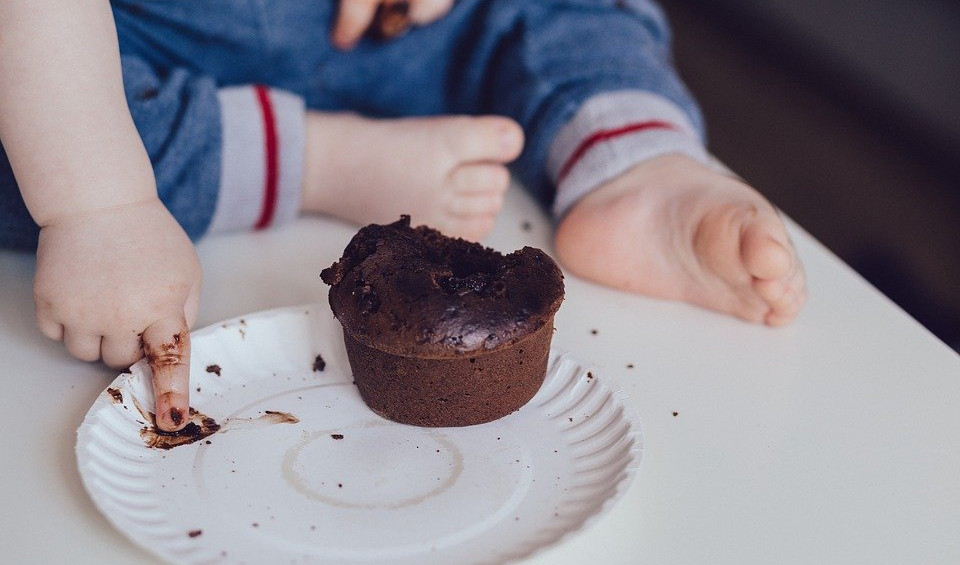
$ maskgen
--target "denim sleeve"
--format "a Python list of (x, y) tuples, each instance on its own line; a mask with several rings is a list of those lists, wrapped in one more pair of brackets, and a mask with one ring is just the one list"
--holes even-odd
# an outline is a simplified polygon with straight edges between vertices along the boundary
[(221, 141), (220, 110), (215, 83), (211, 78), (193, 75), (182, 69), (159, 72), (137, 56), (123, 55), (121, 59), (126, 96), (131, 113), (154, 169), (159, 197), (190, 237), (195, 240), (205, 233), (215, 210), (220, 174), (220, 155)]
[[(698, 107), (672, 65), (670, 48), (671, 34), (665, 17), (659, 6), (647, 0), (541, 0), (536, 2), (514, 3), (515, 13), (490, 9), (485, 26), (503, 30), (495, 37), (496, 44), (482, 44), (491, 38), (477, 35), (478, 45), (464, 44), (458, 55), (465, 69), (455, 90), (456, 106), (475, 107), (478, 111), (507, 115), (518, 121), (527, 133), (527, 146), (513, 168), (515, 173), (540, 201), (549, 206), (554, 192), (544, 167), (551, 142), (556, 134), (586, 100), (597, 94), (622, 90), (637, 90), (656, 94), (674, 103), (687, 114), (690, 122), (702, 137), (704, 124)], [(487, 54), (485, 62), (475, 59)]]

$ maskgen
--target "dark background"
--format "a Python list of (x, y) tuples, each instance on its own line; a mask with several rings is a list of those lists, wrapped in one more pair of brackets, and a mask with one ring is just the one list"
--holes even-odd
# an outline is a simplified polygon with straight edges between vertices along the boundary
[(704, 109), (711, 151), (857, 271), (952, 347), (960, 351), (960, 3), (942, 0), (660, 0), (672, 23), (676, 66)]

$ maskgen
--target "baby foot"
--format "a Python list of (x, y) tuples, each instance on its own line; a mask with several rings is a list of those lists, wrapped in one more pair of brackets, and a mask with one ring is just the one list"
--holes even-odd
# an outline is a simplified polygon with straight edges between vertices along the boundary
[(510, 177), (506, 164), (518, 157), (523, 145), (523, 131), (514, 121), (499, 116), (471, 117), (460, 116), (374, 120), (355, 115), (310, 112), (307, 117), (306, 154), (301, 209), (328, 214), (360, 224), (392, 222), (402, 214), (409, 214), (414, 225), (426, 224), (450, 236), (479, 240), (488, 235), (501, 208)]
[(574, 274), (613, 287), (662, 298), (680, 300), (756, 322), (779, 327), (795, 318), (806, 298), (805, 276), (782, 222), (774, 207), (752, 188), (738, 180), (677, 154), (648, 160), (602, 186), (579, 201), (558, 226), (555, 243), (560, 262)]

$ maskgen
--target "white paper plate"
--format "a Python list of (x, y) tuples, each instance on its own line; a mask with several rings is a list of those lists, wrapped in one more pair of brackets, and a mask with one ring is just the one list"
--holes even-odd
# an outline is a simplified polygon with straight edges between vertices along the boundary
[[(192, 335), (192, 405), (222, 425), (222, 430), (200, 441), (166, 450), (149, 447), (141, 432), (147, 422), (140, 410), (153, 410), (148, 369), (142, 361), (117, 378), (92, 406), (78, 432), (77, 455), (81, 477), (92, 499), (113, 525), (136, 543), (172, 563), (286, 563), (479, 564), (508, 562), (524, 558), (587, 526), (625, 492), (639, 462), (642, 440), (638, 419), (619, 395), (569, 357), (553, 355), (544, 385), (536, 397), (521, 410), (492, 423), (462, 428), (419, 428), (386, 421), (366, 408), (353, 385), (339, 326), (325, 304), (258, 313), (201, 329)], [(326, 364), (322, 372), (313, 366), (319, 354)]]

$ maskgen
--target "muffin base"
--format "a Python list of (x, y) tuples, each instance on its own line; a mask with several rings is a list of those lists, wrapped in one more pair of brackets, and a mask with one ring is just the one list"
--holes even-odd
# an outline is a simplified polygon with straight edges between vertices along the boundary
[(545, 377), (553, 331), (553, 316), (541, 328), (519, 341), (476, 354), (442, 358), (424, 358), (401, 356), (365, 346), (344, 331), (344, 342), (356, 385), (364, 402), (377, 414), (400, 423), (426, 427), (459, 427), (490, 422), (518, 410), (537, 393)]

